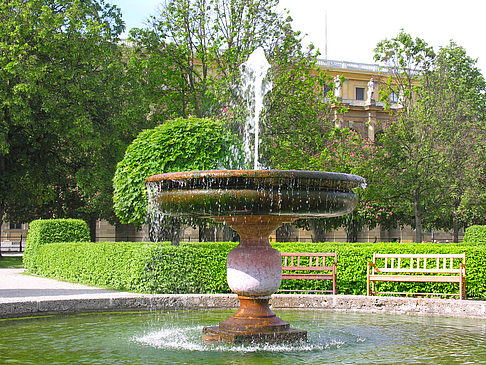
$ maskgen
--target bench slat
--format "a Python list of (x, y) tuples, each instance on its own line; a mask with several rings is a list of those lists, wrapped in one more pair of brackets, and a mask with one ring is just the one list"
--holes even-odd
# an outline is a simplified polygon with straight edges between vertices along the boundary
[(465, 258), (465, 254), (376, 254), (374, 259), (379, 258)]
[(371, 281), (382, 281), (405, 282), (460, 282), (461, 277), (457, 276), (430, 276), (408, 275), (373, 275), (369, 277)]
[(377, 267), (376, 272), (389, 273), (432, 273), (441, 274), (454, 273), (459, 274), (461, 271), (461, 269), (425, 269), (421, 268), (417, 269), (416, 268), (412, 269), (404, 268), (378, 268)]
[(300, 266), (284, 266), (283, 265), (282, 270), (293, 271), (331, 271), (335, 268), (333, 267), (318, 267)]
[(283, 275), (282, 273), (282, 279), (299, 279), (318, 280), (329, 280), (333, 279), (333, 275), (331, 274), (288, 274), (284, 273)]

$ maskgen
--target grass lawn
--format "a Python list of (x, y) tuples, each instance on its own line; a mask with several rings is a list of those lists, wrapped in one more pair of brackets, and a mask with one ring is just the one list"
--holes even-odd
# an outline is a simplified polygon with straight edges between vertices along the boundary
[(4, 256), (0, 258), (0, 268), (22, 268), (23, 266), (22, 257), (18, 256)]

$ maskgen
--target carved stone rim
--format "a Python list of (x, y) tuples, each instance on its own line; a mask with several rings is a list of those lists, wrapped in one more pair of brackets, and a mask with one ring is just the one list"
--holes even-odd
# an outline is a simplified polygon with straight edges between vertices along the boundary
[[(216, 187), (223, 179), (236, 184), (240, 181), (250, 182), (258, 185), (271, 186), (297, 186), (301, 188), (326, 188), (351, 189), (361, 187), (366, 183), (364, 178), (360, 176), (350, 174), (320, 171), (290, 170), (209, 170), (205, 171), (196, 171), (176, 172), (159, 174), (148, 177), (145, 182), (159, 182), (168, 188), (170, 188), (182, 181), (190, 181), (196, 185), (200, 181), (205, 184), (210, 188), (213, 183)], [(194, 184), (192, 186), (187, 189), (194, 188)], [(178, 188), (184, 188), (179, 185)]]

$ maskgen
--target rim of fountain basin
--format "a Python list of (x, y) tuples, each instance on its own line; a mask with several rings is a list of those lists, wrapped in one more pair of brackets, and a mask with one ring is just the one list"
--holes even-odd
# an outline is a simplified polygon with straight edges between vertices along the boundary
[[(171, 172), (154, 175), (147, 178), (145, 182), (161, 182), (165, 188), (189, 189), (200, 186), (208, 188), (215, 188), (220, 187), (221, 180), (228, 180), (228, 185), (250, 187), (255, 186), (260, 188), (264, 188), (269, 186), (311, 189), (325, 189), (343, 191), (347, 191), (361, 187), (366, 183), (365, 179), (361, 176), (343, 173), (320, 171), (294, 170), (205, 170), (201, 171)], [(191, 185), (180, 185), (181, 180), (191, 180)]]
[(338, 216), (349, 213), (357, 204), (357, 196), (352, 189), (365, 187), (365, 179), (356, 175), (319, 171), (291, 170), (208, 170), (165, 173), (148, 177), (146, 181), (154, 206), (165, 214), (177, 216), (219, 217), (228, 216), (285, 216), (294, 219)]
[[(41, 297), (0, 299), (0, 319), (11, 319), (37, 316), (126, 311), (181, 310), (202, 310), (229, 309), (233, 310), (238, 307), (237, 294), (139, 294), (118, 292), (114, 294), (75, 296), (66, 295)], [(430, 298), (402, 297), (372, 297), (353, 295), (288, 294), (273, 294), (270, 302), (272, 310), (290, 309), (299, 310), (323, 310), (367, 313), (428, 315), (446, 317), (479, 318), (486, 319), (486, 301)]]

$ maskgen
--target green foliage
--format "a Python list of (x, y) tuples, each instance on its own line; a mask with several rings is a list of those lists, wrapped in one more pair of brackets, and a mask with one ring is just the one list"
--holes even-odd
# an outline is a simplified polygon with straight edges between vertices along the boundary
[[(119, 9), (101, 0), (68, 1), (64, 0), (11, 0), (0, 2), (0, 98), (2, 105), (0, 112), (0, 218), (5, 211), (8, 220), (27, 222), (40, 216), (85, 218), (89, 216), (108, 218), (113, 216), (111, 205), (111, 182), (116, 164), (122, 157), (126, 146), (146, 120), (147, 109), (142, 111), (133, 90), (134, 81), (127, 76), (118, 36), (124, 28)], [(67, 200), (55, 187), (62, 187), (64, 194), (70, 188), (80, 190), (82, 196), (71, 195)], [(61, 205), (69, 208), (70, 214), (53, 212)], [(39, 208), (42, 212), (34, 212), (33, 206)]]
[(486, 226), (484, 225), (472, 225), (474, 226), (467, 227), (465, 231), (465, 234), (463, 240), (464, 244), (473, 245), (481, 245), (486, 244)]
[(167, 243), (152, 243), (98, 242), (96, 243), (56, 243), (42, 246), (36, 252), (34, 259), (35, 263), (29, 271), (39, 275), (93, 285), (107, 287), (115, 289), (147, 293), (216, 293), (229, 292), (226, 280), (226, 258), (230, 249), (235, 247), (235, 243), (221, 244), (185, 244), (177, 247), (171, 246)]
[(90, 241), (89, 229), (85, 221), (78, 219), (52, 219), (50, 220), (38, 220), (32, 221), (29, 225), (29, 230), (26, 243), (25, 251), (23, 256), (26, 269), (30, 270), (34, 270), (36, 259), (37, 261), (37, 252), (42, 245), (58, 242), (79, 242)]
[[(226, 282), (226, 258), (229, 251), (235, 247), (236, 243), (182, 243), (177, 248), (166, 243), (99, 243), (54, 243), (41, 246), (35, 253), (35, 264), (31, 272), (45, 276), (116, 289), (147, 293), (225, 293), (230, 291)], [(273, 247), (282, 252), (338, 252), (337, 285), (338, 294), (365, 295), (367, 263), (372, 261), (373, 252), (386, 253), (459, 253), (466, 252), (466, 293), (469, 298), (486, 299), (486, 246), (470, 245), (444, 244), (360, 243), (351, 244), (343, 243), (273, 243)], [(453, 292), (457, 291), (457, 285), (434, 283), (384, 283), (381, 289), (394, 291)], [(330, 283), (321, 281), (285, 280), (282, 284), (283, 289), (322, 289)]]
[(377, 161), (377, 184), (370, 183), (369, 187), (374, 195), (396, 202), (396, 211), (401, 213), (402, 224), (412, 225), (416, 232), (415, 241), (421, 242), (423, 228), (452, 230), (457, 243), (459, 228), (478, 222), (477, 217), (484, 217), (483, 204), (477, 203), (484, 201), (484, 154), (486, 142), (484, 131), (486, 83), (474, 60), (467, 55), (464, 49), (453, 42), (436, 53), (420, 38), (413, 38), (402, 30), (395, 39), (380, 41), (375, 50), (375, 60), (386, 64), (389, 81), (385, 86), (380, 88), (380, 100), (389, 104), (391, 92), (398, 97), (399, 108), (394, 110), (397, 120), (385, 129), (378, 142), (383, 146), (382, 155)]
[(283, 46), (282, 36), (284, 27), (290, 29), (288, 21), (275, 10), (278, 0), (240, 1), (205, 0), (194, 2), (183, 0), (170, 0), (161, 5), (158, 15), (148, 18), (148, 26), (144, 29), (132, 29), (130, 37), (134, 45), (132, 62), (146, 81), (146, 99), (151, 101), (156, 119), (163, 120), (176, 117), (186, 117), (193, 115), (200, 117), (217, 117), (222, 110), (233, 101), (237, 94), (236, 89), (240, 79), (239, 67), (253, 50), (261, 46), (267, 50)]
[(127, 148), (124, 159), (119, 163), (113, 180), (114, 190), (114, 210), (122, 223), (143, 224), (146, 216), (147, 206), (147, 195), (144, 180), (151, 175), (170, 172), (219, 169), (238, 166), (240, 157), (237, 140), (220, 122), (209, 119), (189, 118), (185, 119), (179, 118), (165, 123), (153, 129), (143, 131)]

